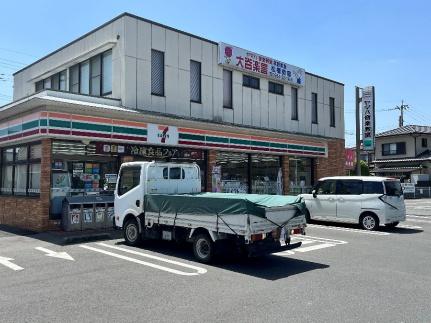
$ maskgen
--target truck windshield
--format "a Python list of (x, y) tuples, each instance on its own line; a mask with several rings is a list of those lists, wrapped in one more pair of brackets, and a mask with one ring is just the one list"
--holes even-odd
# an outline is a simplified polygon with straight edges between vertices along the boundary
[(392, 180), (394, 181), (386, 181), (384, 182), (386, 193), (386, 195), (391, 196), (399, 196), (403, 194), (400, 182), (398, 181)]
[(118, 195), (122, 195), (139, 185), (140, 179), (140, 175), (141, 167), (139, 166), (126, 166), (121, 169), (121, 170), (118, 187)]

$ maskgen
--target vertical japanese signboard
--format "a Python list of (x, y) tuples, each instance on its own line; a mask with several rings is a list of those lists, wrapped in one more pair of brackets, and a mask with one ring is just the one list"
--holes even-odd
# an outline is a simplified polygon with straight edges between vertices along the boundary
[(370, 151), (374, 150), (375, 142), (375, 92), (373, 86), (368, 86), (363, 89), (362, 94), (362, 134), (363, 150)]
[(305, 70), (301, 68), (249, 51), (244, 49), (220, 42), (219, 45), (219, 64), (233, 68), (238, 70), (247, 72), (278, 81), (291, 84), (300, 87), (304, 85), (305, 79)]

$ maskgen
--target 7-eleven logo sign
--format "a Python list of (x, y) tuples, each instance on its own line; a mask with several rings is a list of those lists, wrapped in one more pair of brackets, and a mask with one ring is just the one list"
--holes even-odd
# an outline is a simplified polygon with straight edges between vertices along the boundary
[(178, 145), (178, 130), (176, 126), (159, 125), (153, 124), (148, 124), (147, 131), (147, 141), (150, 143), (159, 144)]

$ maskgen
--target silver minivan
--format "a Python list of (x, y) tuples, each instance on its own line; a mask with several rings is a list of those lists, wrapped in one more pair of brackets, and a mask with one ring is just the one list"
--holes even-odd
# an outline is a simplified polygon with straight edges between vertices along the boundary
[(315, 220), (339, 222), (352, 223), (356, 223), (366, 230), (376, 230), (379, 226), (384, 224), (389, 227), (394, 227), (398, 225), (400, 221), (405, 221), (406, 217), (406, 213), (404, 199), (402, 189), (398, 179), (384, 177), (364, 176), (338, 176), (336, 177), (328, 177), (320, 179), (310, 194), (300, 194), (304, 198), (307, 209), (306, 214), (307, 220)]

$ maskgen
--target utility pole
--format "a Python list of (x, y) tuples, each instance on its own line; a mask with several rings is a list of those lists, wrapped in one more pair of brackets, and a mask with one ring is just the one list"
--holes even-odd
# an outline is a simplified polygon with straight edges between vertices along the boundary
[(355, 86), (355, 104), (356, 110), (355, 108), (356, 118), (356, 174), (357, 176), (361, 176), (360, 157), (360, 103), (362, 99), (359, 96), (359, 92), (360, 88), (357, 86)]
[(409, 105), (405, 104), (404, 103), (402, 99), (402, 103), (401, 106), (396, 106), (395, 108), (396, 110), (400, 110), (399, 123), (399, 127), (403, 127), (404, 124), (404, 120), (403, 115), (404, 110), (406, 110), (410, 108)]

